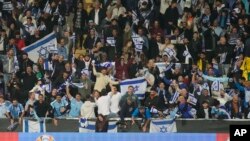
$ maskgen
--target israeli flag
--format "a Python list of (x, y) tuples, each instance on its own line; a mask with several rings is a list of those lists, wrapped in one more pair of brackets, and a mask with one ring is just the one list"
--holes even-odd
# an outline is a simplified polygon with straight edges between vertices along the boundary
[(125, 94), (127, 92), (128, 88), (128, 86), (133, 86), (134, 88), (134, 94), (137, 96), (139, 100), (141, 100), (145, 98), (145, 94), (147, 86), (147, 83), (144, 77), (141, 77), (133, 79), (128, 79), (121, 82), (120, 83), (120, 89), (122, 94)]
[(51, 62), (47, 59), (44, 61), (44, 70), (53, 70), (53, 66)]
[(115, 37), (107, 37), (106, 41), (108, 45), (113, 46), (111, 47), (115, 47), (116, 41), (114, 38)]
[(220, 81), (217, 80), (213, 82), (211, 86), (211, 90), (214, 91), (220, 91), (222, 88), (224, 91), (224, 88), (222, 84), (221, 85)]
[(26, 133), (42, 133), (46, 132), (45, 120), (39, 121), (34, 121), (26, 119), (24, 119), (23, 122), (23, 132)]
[(13, 6), (12, 2), (10, 1), (6, 2), (3, 2), (2, 10), (5, 11), (12, 11), (14, 9)]
[(98, 64), (102, 67), (110, 68), (111, 67), (115, 66), (115, 62), (105, 62)]
[(54, 32), (52, 32), (52, 33), (48, 35), (34, 43), (22, 49), (24, 52), (28, 53), (29, 58), (33, 61), (36, 63), (39, 57), (44, 57), (42, 58), (47, 59), (49, 55), (49, 53), (57, 53), (57, 43), (56, 36)]
[(176, 103), (178, 101), (179, 93), (177, 90), (171, 97), (170, 101), (168, 102), (171, 104)]
[(83, 88), (84, 87), (83, 83), (70, 83), (70, 85), (71, 85), (78, 88)]
[(188, 101), (190, 104), (195, 106), (196, 105), (198, 100), (195, 98), (194, 94), (189, 93)]
[[(79, 121), (80, 126), (79, 127), (79, 132), (82, 133), (91, 133), (95, 132), (95, 126), (96, 122), (94, 121), (89, 121), (85, 118), (80, 118)], [(116, 121), (109, 121), (108, 129), (108, 133), (117, 133), (117, 128)]]
[(163, 54), (168, 56), (169, 57), (174, 57), (176, 54), (175, 50), (170, 48), (166, 48), (165, 50), (164, 48), (164, 53)]
[(52, 11), (50, 5), (49, 0), (47, 0), (46, 4), (43, 10), (45, 13), (51, 14)]
[(158, 68), (160, 72), (160, 77), (164, 77), (165, 76), (164, 71), (165, 73), (167, 64), (165, 62), (161, 62), (159, 63), (155, 63), (155, 64)]
[(164, 119), (162, 120), (152, 120), (150, 124), (150, 128), (149, 132), (152, 133), (170, 133), (177, 132), (177, 130), (176, 123), (174, 119)]
[(143, 38), (136, 34), (134, 34), (133, 36), (132, 34), (132, 39), (135, 46), (135, 50), (139, 52), (142, 52), (144, 42), (145, 42), (143, 39)]

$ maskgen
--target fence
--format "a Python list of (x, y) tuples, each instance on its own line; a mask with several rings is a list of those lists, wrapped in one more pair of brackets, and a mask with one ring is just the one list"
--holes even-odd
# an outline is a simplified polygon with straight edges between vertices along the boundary
[[(209, 119), (211, 120), (197, 119), (177, 119), (176, 122), (177, 128), (177, 132), (180, 133), (229, 133), (229, 126), (233, 124), (242, 125), (244, 125), (249, 124), (250, 120), (237, 119), (225, 120), (217, 120)], [(78, 132), (79, 130), (79, 123), (78, 119), (59, 119), (58, 122), (58, 126), (54, 125), (51, 119), (47, 119), (46, 122), (46, 131), (49, 132)], [(7, 131), (7, 127), (11, 124), (10, 123), (8, 119), (0, 119), (0, 132), (4, 132)], [(118, 128), (118, 132), (140, 132), (137, 126), (131, 126), (130, 128), (124, 129)], [(22, 132), (22, 126), (19, 126), (16, 130), (16, 132)]]

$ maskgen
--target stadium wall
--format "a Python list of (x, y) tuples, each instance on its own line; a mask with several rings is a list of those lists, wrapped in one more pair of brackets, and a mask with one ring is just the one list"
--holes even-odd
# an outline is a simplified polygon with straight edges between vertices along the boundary
[[(206, 120), (194, 119), (196, 120), (190, 119), (191, 120), (183, 119), (178, 119), (176, 120), (177, 128), (177, 132), (180, 133), (228, 133), (229, 131), (229, 125), (244, 125), (249, 124), (249, 120), (239, 120), (235, 119), (231, 120)], [(58, 122), (58, 126), (54, 126), (51, 119), (47, 120), (46, 121), (46, 131), (49, 132), (78, 132), (79, 122), (77, 119), (60, 119)], [(11, 124), (10, 123), (8, 119), (0, 119), (0, 132), (4, 132), (7, 131), (7, 127)], [(140, 132), (136, 126), (131, 126), (130, 128), (126, 129), (118, 129), (118, 132)], [(16, 132), (22, 132), (22, 126), (19, 126), (16, 130)]]

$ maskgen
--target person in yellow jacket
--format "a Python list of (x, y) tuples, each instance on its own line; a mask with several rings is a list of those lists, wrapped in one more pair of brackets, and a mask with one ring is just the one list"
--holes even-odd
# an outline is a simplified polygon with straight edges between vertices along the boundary
[(107, 68), (103, 67), (102, 66), (101, 72), (97, 72), (96, 69), (95, 64), (96, 63), (92, 62), (93, 69), (93, 73), (96, 77), (96, 82), (94, 86), (94, 90), (98, 90), (100, 92), (104, 89), (106, 89), (106, 86), (109, 84), (115, 85), (119, 84), (119, 81), (113, 81), (107, 74)]
[(250, 57), (245, 57), (240, 69), (243, 71), (242, 77), (243, 76), (246, 80), (250, 80)]

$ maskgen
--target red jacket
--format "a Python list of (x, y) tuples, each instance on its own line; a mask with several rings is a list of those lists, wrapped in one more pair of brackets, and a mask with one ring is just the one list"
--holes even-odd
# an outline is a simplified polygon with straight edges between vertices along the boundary
[(21, 49), (23, 48), (27, 45), (25, 45), (25, 41), (22, 39), (16, 39), (16, 45), (19, 50), (23, 50)]
[[(115, 78), (120, 79), (118, 80), (122, 80), (128, 78), (128, 73), (129, 63), (125, 64), (125, 62), (122, 66), (120, 61), (117, 61), (115, 66), (116, 72)], [(123, 71), (125, 74), (124, 73), (125, 77), (124, 79), (123, 77)]]

